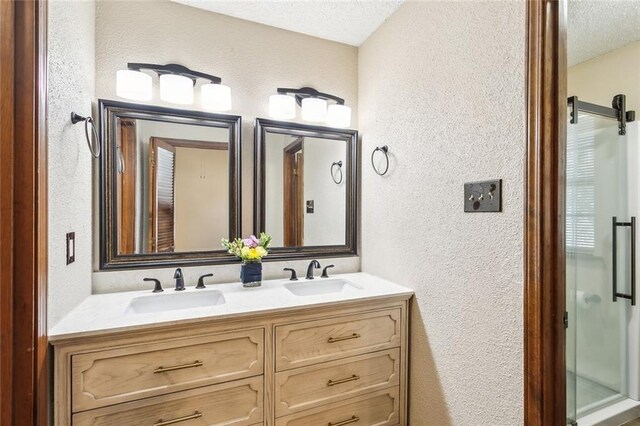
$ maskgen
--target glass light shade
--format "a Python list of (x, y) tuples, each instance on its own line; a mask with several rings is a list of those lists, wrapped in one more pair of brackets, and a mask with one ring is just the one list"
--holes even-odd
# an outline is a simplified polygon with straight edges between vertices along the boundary
[(205, 84), (201, 86), (201, 104), (203, 108), (215, 111), (228, 111), (232, 108), (231, 95), (231, 91), (229, 87), (221, 84)]
[(116, 92), (117, 96), (127, 99), (139, 101), (148, 101), (152, 99), (152, 77), (148, 74), (139, 71), (131, 70), (118, 70), (116, 77)]
[(327, 118), (327, 124), (332, 127), (346, 128), (351, 125), (351, 108), (347, 106), (343, 105), (333, 104), (328, 107)]
[(291, 119), (295, 118), (296, 114), (296, 105), (295, 98), (292, 96), (281, 94), (277, 94), (269, 97), (269, 114), (272, 118), (281, 119)]
[(315, 98), (306, 98), (302, 100), (302, 119), (306, 121), (315, 122), (321, 122), (325, 121), (327, 114), (327, 101), (323, 99)]
[(178, 104), (193, 104), (193, 82), (190, 78), (178, 75), (170, 74), (164, 74), (160, 76), (160, 97), (162, 101)]

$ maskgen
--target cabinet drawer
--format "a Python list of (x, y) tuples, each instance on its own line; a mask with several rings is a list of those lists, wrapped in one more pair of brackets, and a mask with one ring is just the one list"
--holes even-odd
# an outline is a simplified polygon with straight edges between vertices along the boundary
[(263, 368), (264, 333), (262, 328), (155, 343), (150, 343), (72, 356), (72, 407), (75, 412), (178, 391), (262, 374)]
[(401, 342), (401, 309), (393, 309), (370, 312), (349, 316), (276, 326), (276, 366), (278, 371), (299, 367), (388, 348), (399, 347)]
[(263, 418), (263, 378), (260, 376), (252, 378), (176, 393), (79, 413), (73, 415), (73, 426), (137, 426), (141, 425), (156, 426), (173, 424), (178, 425), (183, 424), (190, 426), (210, 426), (217, 425), (234, 426), (262, 424)]
[(342, 400), (362, 394), (398, 385), (399, 381), (400, 361), (399, 348), (358, 356), (346, 359), (277, 373), (275, 397), (276, 401), (276, 417), (284, 416), (296, 412), (312, 408), (321, 405)]
[(276, 419), (276, 426), (325, 426), (329, 425), (336, 426), (342, 425), (365, 426), (391, 426), (399, 424), (399, 387), (395, 387), (320, 407)]

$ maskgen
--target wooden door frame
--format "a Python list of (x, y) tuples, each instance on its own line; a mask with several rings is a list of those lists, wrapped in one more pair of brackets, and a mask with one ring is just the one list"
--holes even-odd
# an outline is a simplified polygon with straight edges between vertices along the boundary
[(118, 144), (117, 149), (121, 156), (122, 166), (125, 170), (118, 170), (117, 177), (117, 201), (116, 201), (118, 212), (117, 228), (118, 240), (118, 249), (120, 253), (135, 254), (135, 239), (136, 235), (135, 228), (136, 179), (137, 161), (136, 124), (136, 120), (129, 118), (123, 118), (118, 121)]
[(48, 375), (47, 308), (47, 160), (46, 109), (46, 41), (47, 1), (14, 0), (0, 3), (0, 85), (2, 92), (0, 99), (0, 236), (0, 292), (1, 298), (0, 333), (2, 340), (0, 347), (0, 425), (47, 425)]
[[(299, 161), (297, 169), (295, 166), (297, 153), (303, 150), (304, 137), (299, 137), (283, 148), (283, 241), (285, 247), (296, 247), (304, 245), (304, 216), (302, 203), (304, 183), (304, 173), (300, 174), (300, 170), (303, 169), (303, 160)], [(292, 178), (294, 168), (296, 171), (296, 179)]]
[(564, 323), (565, 295), (564, 210), (564, 179), (566, 128), (566, 68), (566, 0), (529, 0), (527, 6), (527, 139), (525, 193), (524, 320), (524, 423), (529, 426), (565, 425), (566, 419), (565, 327)]

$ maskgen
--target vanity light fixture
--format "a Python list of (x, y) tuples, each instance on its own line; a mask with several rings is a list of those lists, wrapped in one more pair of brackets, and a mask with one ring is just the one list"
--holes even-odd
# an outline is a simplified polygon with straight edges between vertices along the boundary
[(291, 119), (295, 118), (296, 114), (296, 102), (294, 97), (284, 94), (278, 94), (274, 95), (271, 95), (269, 99), (269, 114), (272, 118), (281, 119)]
[(209, 83), (201, 86), (201, 104), (204, 109), (215, 111), (228, 111), (232, 109), (231, 96), (231, 92), (228, 86), (220, 84)]
[(181, 75), (171, 74), (163, 74), (159, 76), (160, 95), (160, 99), (166, 102), (185, 105), (189, 105), (193, 103), (193, 88), (194, 82), (189, 78)]
[(327, 124), (332, 127), (345, 128), (349, 127), (351, 123), (351, 108), (347, 106), (338, 104), (333, 104), (328, 107), (327, 118)]
[(117, 96), (128, 99), (139, 101), (150, 101), (152, 98), (152, 77), (148, 74), (139, 71), (126, 69), (117, 71), (117, 83), (116, 92)]
[(128, 63), (126, 70), (117, 71), (117, 95), (124, 98), (141, 101), (152, 100), (152, 76), (142, 71), (151, 71), (159, 75), (160, 99), (167, 102), (185, 105), (194, 104), (194, 88), (199, 78), (209, 82), (201, 86), (201, 103), (203, 108), (215, 111), (227, 111), (231, 109), (231, 93), (229, 87), (221, 84), (221, 78), (216, 76), (192, 70), (179, 64), (170, 64), (164, 65), (140, 63)]
[(327, 109), (328, 105), (327, 100), (318, 98), (309, 97), (302, 100), (302, 119), (306, 121), (313, 122), (325, 122), (327, 115)]
[(330, 94), (320, 92), (310, 87), (304, 87), (299, 89), (287, 88), (277, 88), (277, 95), (270, 96), (269, 101), (269, 113), (272, 118), (281, 119), (290, 119), (295, 118), (295, 103), (301, 106), (303, 120), (317, 123), (326, 122), (329, 126), (345, 128), (351, 126), (351, 108), (345, 105), (344, 99), (338, 97)]

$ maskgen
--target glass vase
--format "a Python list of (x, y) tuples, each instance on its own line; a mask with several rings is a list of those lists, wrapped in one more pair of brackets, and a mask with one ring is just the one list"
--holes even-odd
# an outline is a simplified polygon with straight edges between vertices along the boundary
[(246, 262), (241, 265), (241, 270), (240, 277), (244, 287), (257, 287), (261, 286), (262, 282), (262, 264), (259, 262)]

